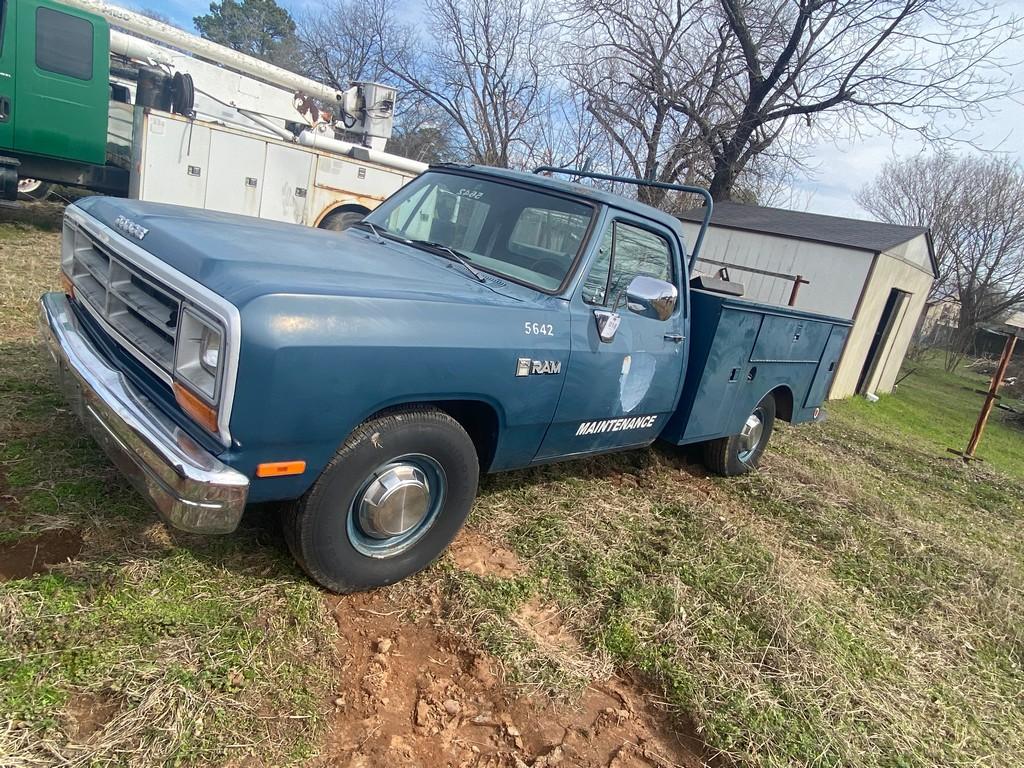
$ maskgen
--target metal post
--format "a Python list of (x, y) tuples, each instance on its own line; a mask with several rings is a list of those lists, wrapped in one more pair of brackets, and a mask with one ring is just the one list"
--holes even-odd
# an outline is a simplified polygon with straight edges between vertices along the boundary
[(993, 377), (983, 406), (964, 455), (965, 459), (973, 458), (976, 449), (981, 439), (994, 404), (998, 397), (998, 391), (1002, 383), (1015, 348), (1016, 340), (1016, 335), (1008, 335), (1004, 347), (998, 367)]
[(809, 280), (804, 279), (801, 274), (795, 276), (791, 293), (789, 300), (788, 305), (792, 307), (796, 305), (797, 298), (801, 284), (809, 284)]

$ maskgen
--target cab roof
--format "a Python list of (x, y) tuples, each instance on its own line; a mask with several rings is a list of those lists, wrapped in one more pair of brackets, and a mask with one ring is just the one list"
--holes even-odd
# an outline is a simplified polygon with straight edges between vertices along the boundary
[(675, 232), (681, 241), (685, 242), (685, 235), (678, 219), (656, 208), (632, 199), (593, 187), (563, 180), (555, 177), (475, 164), (444, 163), (430, 166), (430, 170), (470, 174), (523, 183), (593, 201), (600, 204), (606, 205), (653, 220)]

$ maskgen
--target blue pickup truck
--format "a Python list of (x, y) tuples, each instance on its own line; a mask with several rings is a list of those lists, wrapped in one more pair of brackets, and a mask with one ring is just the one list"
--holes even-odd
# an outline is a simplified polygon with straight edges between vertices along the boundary
[(549, 177), (483, 167), (447, 165), (424, 172), (347, 232), (328, 232), (227, 214), (103, 197), (86, 198), (66, 208), (61, 268), (62, 290), (41, 298), (41, 327), (65, 392), (90, 434), (170, 525), (191, 532), (226, 533), (236, 529), (246, 503), (284, 501), (284, 527), (291, 551), (310, 577), (332, 591), (349, 592), (392, 583), (425, 567), (453, 540), (471, 509), (480, 474), (664, 442), (674, 445), (702, 443), (707, 466), (730, 476), (755, 468), (778, 418), (795, 424), (817, 419), (850, 325), (844, 320), (743, 301), (731, 283), (693, 274), (694, 252), (688, 251), (679, 222), (664, 212), (598, 189)]

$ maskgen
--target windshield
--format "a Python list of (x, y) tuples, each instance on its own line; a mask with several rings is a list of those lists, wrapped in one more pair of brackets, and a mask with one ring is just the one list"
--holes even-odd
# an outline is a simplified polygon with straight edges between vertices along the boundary
[(386, 234), (451, 248), (474, 266), (550, 292), (557, 289), (565, 280), (582, 245), (593, 214), (589, 205), (501, 182), (447, 173), (428, 172), (409, 183), (364, 219)]

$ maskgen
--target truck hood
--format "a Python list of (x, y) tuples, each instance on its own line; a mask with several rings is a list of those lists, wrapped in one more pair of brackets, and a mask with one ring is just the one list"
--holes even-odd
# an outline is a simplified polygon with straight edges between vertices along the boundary
[[(92, 197), (75, 202), (77, 207), (171, 266), (239, 307), (258, 297), (269, 294), (402, 296), (449, 301), (462, 299), (476, 302), (517, 303), (543, 295), (490, 276), (484, 285), (467, 275), (462, 266), (432, 254), (389, 240), (381, 242), (360, 229), (340, 233), (233, 214), (170, 205), (106, 197)], [(140, 241), (114, 223), (121, 216), (148, 230)]]

